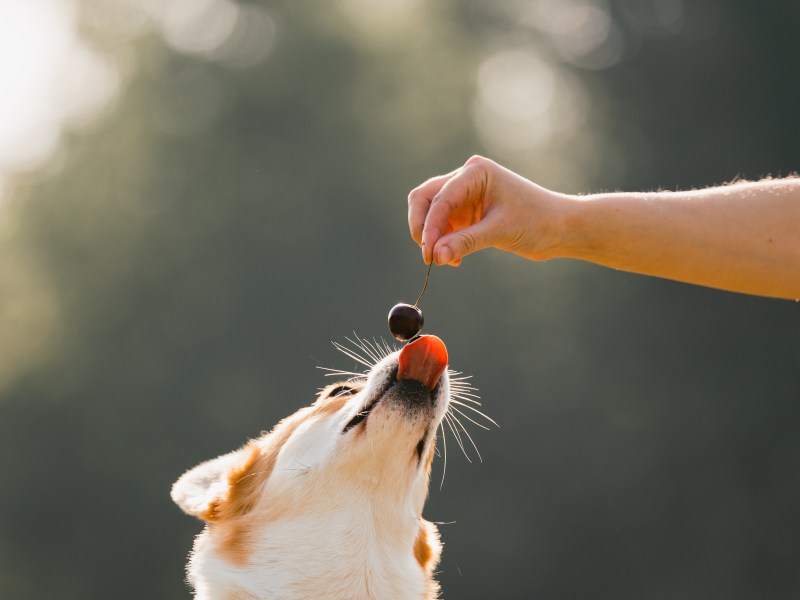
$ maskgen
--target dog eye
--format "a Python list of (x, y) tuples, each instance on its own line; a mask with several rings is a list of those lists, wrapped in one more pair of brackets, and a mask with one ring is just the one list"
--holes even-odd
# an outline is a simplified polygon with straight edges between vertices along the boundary
[(358, 389), (349, 386), (343, 385), (339, 385), (334, 388), (329, 392), (327, 396), (328, 398), (346, 395), (352, 395), (357, 393)]

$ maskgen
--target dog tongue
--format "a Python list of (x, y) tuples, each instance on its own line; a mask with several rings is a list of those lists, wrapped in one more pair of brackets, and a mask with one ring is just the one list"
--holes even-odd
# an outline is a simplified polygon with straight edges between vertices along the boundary
[(448, 364), (448, 355), (446, 347), (441, 339), (432, 335), (423, 335), (416, 340), (406, 345), (400, 352), (397, 379), (402, 380), (408, 379), (418, 381), (432, 391)]

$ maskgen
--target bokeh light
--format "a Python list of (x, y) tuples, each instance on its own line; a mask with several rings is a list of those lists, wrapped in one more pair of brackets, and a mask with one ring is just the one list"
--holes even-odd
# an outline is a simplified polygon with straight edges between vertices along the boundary
[(546, 62), (541, 56), (531, 49), (501, 51), (488, 58), (480, 65), (477, 78), (478, 86), (475, 108), (475, 116), (478, 128), (489, 147), (505, 152), (523, 150), (542, 146), (550, 142), (553, 136), (573, 133), (582, 119), (580, 102), (576, 101), (575, 96), (580, 90), (570, 86), (555, 64)]
[(165, 40), (179, 52), (209, 55), (222, 46), (234, 31), (239, 16), (236, 4), (229, 0), (170, 0), (165, 2), (158, 0), (153, 0), (146, 3), (148, 11), (156, 21)]
[[(168, 0), (162, 1), (110, 0), (94, 3), (82, 3), (75, 0), (26, 0), (26, 2), (0, 2), (0, 89), (5, 90), (0, 98), (0, 200), (11, 193), (11, 176), (16, 173), (29, 173), (46, 164), (56, 153), (65, 134), (84, 130), (109, 115), (125, 84), (134, 74), (136, 60), (129, 44), (155, 30), (169, 46), (182, 53), (200, 56), (231, 68), (248, 68), (263, 60), (274, 46), (277, 29), (276, 22), (267, 10), (252, 4), (240, 6), (229, 0)], [(197, 126), (214, 113), (219, 97), (206, 80), (197, 79), (191, 96), (195, 101), (176, 128)], [(96, 34), (94, 41), (82, 35), (79, 28), (83, 22)]]
[(116, 67), (107, 57), (94, 51), (78, 34), (77, 9), (75, 4), (65, 0), (31, 0), (24, 2), (4, 2), (0, 4), (0, 89), (4, 90), (0, 97), (0, 180), (14, 172), (31, 170), (41, 166), (56, 150), (64, 130), (78, 129), (90, 123), (109, 107), (119, 92), (120, 81)]

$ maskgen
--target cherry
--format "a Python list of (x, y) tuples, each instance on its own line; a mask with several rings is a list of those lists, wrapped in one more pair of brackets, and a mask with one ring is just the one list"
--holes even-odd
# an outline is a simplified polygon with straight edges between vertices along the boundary
[(388, 317), (388, 323), (390, 331), (395, 338), (402, 342), (407, 342), (419, 334), (422, 329), (424, 322), (424, 317), (422, 312), (418, 307), (404, 303), (397, 303), (390, 311)]

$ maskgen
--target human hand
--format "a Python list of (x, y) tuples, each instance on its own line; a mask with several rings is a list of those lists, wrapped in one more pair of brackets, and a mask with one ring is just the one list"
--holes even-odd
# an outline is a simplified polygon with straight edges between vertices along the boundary
[(448, 174), (432, 178), (413, 190), (408, 197), (408, 221), (412, 238), (421, 246), (425, 262), (458, 266), (464, 256), (480, 249), (492, 247), (512, 252), (533, 260), (546, 260), (557, 239), (561, 221), (560, 207), (567, 198), (539, 186), (490, 160), (479, 156), (473, 156), (460, 168)]

